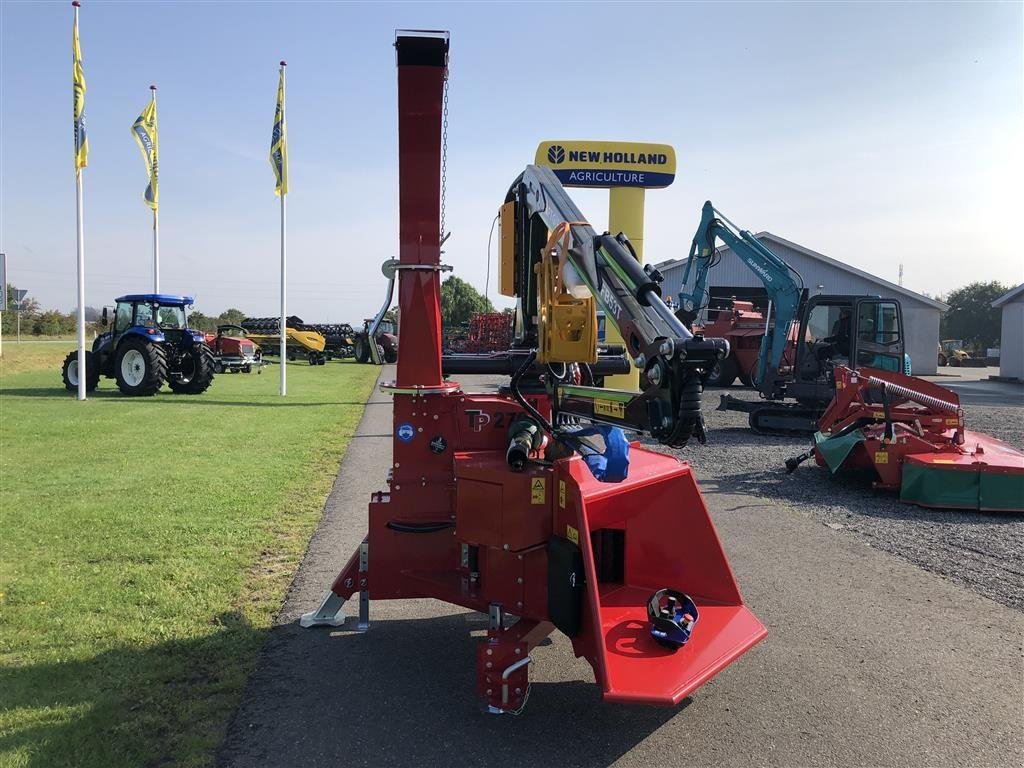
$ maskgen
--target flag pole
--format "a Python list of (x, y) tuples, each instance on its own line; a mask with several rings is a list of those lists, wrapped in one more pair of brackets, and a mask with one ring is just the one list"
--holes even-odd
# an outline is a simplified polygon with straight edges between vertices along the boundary
[[(78, 372), (78, 383), (77, 400), (82, 401), (86, 400), (87, 360), (85, 345), (85, 275), (83, 209), (83, 170), (78, 163), (79, 159), (77, 155), (78, 148), (76, 145), (76, 232), (78, 306), (77, 310)], [(74, 25), (77, 37), (80, 4), (77, 0), (72, 3), (74, 10)]]
[[(158, 208), (153, 208), (153, 277), (154, 293), (159, 293), (159, 270), (159, 233)], [(157, 86), (151, 84), (152, 101), (155, 111)]]
[[(286, 348), (287, 344), (286, 315), (286, 285), (287, 281), (286, 260), (286, 187), (282, 187), (280, 197), (280, 267), (281, 271), (280, 278), (280, 309), (281, 313), (280, 324), (280, 395), (285, 397), (287, 388), (286, 380), (287, 362)], [(284, 85), (286, 61), (280, 61), (281, 70), (282, 90)], [(285, 116), (282, 112), (282, 131), (284, 130)]]

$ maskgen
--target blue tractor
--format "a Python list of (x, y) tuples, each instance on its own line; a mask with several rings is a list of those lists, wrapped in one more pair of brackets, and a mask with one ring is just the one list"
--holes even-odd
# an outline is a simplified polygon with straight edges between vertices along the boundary
[[(186, 308), (193, 304), (193, 297), (165, 294), (132, 294), (117, 298), (112, 326), (96, 338), (91, 351), (86, 352), (86, 389), (93, 392), (102, 376), (115, 379), (122, 394), (133, 396), (151, 396), (157, 393), (165, 382), (175, 394), (198, 394), (204, 392), (213, 381), (215, 364), (212, 352), (206, 343), (204, 333), (188, 328)], [(79, 379), (78, 353), (74, 351), (65, 358), (62, 371), (64, 385), (70, 391), (77, 391)], [(101, 323), (105, 327), (109, 325), (108, 310), (104, 308)]]

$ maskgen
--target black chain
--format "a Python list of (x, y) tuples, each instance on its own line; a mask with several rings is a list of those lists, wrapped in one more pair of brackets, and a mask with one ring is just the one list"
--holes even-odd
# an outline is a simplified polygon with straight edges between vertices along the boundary
[(446, 217), (446, 185), (447, 143), (449, 84), (449, 69), (446, 62), (443, 91), (443, 108), (442, 141), (441, 184), (440, 219), (440, 236), (442, 243), (445, 237)]

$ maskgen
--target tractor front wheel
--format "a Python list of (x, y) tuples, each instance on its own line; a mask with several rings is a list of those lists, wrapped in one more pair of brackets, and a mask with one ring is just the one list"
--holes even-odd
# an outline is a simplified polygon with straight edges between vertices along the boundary
[(171, 377), (168, 383), (173, 392), (177, 394), (201, 394), (213, 383), (215, 362), (211, 350), (204, 345), (197, 345), (183, 355), (180, 374), (175, 377)]
[(117, 352), (115, 368), (117, 385), (122, 394), (130, 396), (151, 396), (157, 394), (167, 377), (167, 366), (166, 355), (163, 349), (157, 345), (138, 337), (130, 337), (122, 342)]
[(398, 358), (398, 353), (396, 349), (392, 348), (386, 348), (383, 354), (383, 358), (385, 362), (390, 364), (396, 362)]
[[(66, 356), (62, 368), (62, 376), (65, 387), (68, 391), (77, 392), (79, 381), (79, 374), (78, 351), (73, 351)], [(98, 385), (100, 376), (95, 357), (91, 351), (86, 351), (85, 355), (86, 363), (86, 392), (93, 392)]]

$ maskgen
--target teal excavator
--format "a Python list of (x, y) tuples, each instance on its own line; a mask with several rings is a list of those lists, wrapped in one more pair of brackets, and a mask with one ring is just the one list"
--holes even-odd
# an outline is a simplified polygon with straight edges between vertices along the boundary
[(693, 239), (680, 290), (678, 316), (689, 329), (709, 304), (708, 271), (720, 261), (719, 239), (762, 281), (769, 303), (758, 357), (751, 376), (754, 387), (762, 394), (758, 402), (723, 395), (718, 409), (749, 412), (749, 424), (756, 432), (776, 434), (810, 434), (817, 430), (817, 421), (835, 395), (834, 365), (865, 366), (900, 372), (906, 370), (901, 306), (897, 299), (863, 295), (816, 295), (810, 298), (799, 273), (746, 230), (739, 229), (708, 201), (703, 205), (701, 222)]

